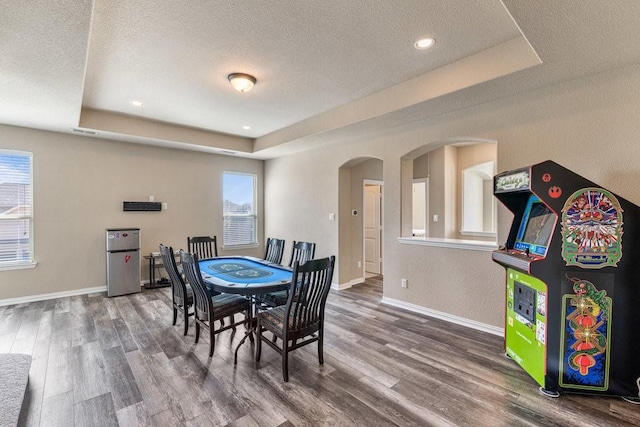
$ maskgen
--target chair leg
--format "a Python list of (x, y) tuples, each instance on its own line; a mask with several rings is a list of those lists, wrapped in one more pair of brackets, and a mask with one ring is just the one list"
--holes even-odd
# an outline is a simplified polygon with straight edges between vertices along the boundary
[(210, 329), (209, 327), (210, 335), (210, 346), (209, 357), (212, 357), (214, 352), (215, 346), (215, 331), (213, 323), (213, 321), (209, 321)]
[(195, 343), (198, 343), (199, 339), (200, 331), (200, 325), (196, 320), (196, 324), (195, 329), (196, 327), (195, 334)]
[(177, 315), (177, 309), (174, 304), (173, 311), (173, 323), (171, 323), (175, 326), (176, 325)]
[[(232, 313), (229, 317), (230, 321), (230, 325), (231, 324), (235, 323), (235, 315), (233, 314)], [(236, 330), (236, 327), (234, 326), (233, 325), (232, 329), (235, 333)], [(221, 319), (222, 324), (224, 325), (224, 321)]]
[(324, 361), (323, 356), (323, 329), (322, 326), (319, 330), (318, 343), (318, 352), (319, 364), (323, 366)]
[(288, 382), (289, 381), (288, 374), (288, 348), (287, 344), (288, 343), (283, 340), (282, 361), (283, 378), (284, 382)]
[(184, 334), (185, 336), (188, 334), (189, 322), (189, 318), (188, 307), (185, 307), (184, 314)]
[(262, 328), (259, 320), (258, 320), (256, 332), (256, 340), (255, 361), (259, 363), (261, 356), (261, 352), (262, 332)]

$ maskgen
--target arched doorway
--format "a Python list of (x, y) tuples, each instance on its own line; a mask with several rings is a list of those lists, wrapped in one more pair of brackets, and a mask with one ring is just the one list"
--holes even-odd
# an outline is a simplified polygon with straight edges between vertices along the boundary
[(339, 199), (339, 234), (338, 281), (339, 287), (343, 289), (364, 281), (366, 269), (373, 270), (372, 274), (382, 274), (383, 244), (383, 160), (373, 157), (364, 156), (349, 160), (339, 168), (339, 187), (338, 191)]

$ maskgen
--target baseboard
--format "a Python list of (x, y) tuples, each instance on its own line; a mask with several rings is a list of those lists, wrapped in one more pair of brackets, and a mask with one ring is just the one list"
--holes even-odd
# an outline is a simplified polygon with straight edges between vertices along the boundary
[(486, 324), (447, 313), (438, 311), (402, 301), (385, 297), (383, 297), (381, 302), (385, 304), (404, 309), (417, 313), (432, 317), (452, 323), (467, 327), (499, 336), (504, 337), (504, 329), (492, 325)]
[(5, 306), (9, 305), (20, 304), (53, 299), (86, 294), (102, 292), (107, 292), (107, 286), (100, 286), (98, 287), (88, 288), (66, 291), (51, 293), (34, 295), (22, 297), (4, 299), (0, 300), (0, 306)]
[(358, 278), (350, 281), (346, 283), (341, 284), (337, 283), (332, 283), (332, 284), (331, 288), (335, 290), (342, 290), (347, 289), (353, 286), (364, 282), (366, 278)]

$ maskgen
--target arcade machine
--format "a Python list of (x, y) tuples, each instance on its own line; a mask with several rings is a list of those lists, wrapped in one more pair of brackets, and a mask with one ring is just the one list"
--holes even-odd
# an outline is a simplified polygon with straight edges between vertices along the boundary
[(494, 195), (515, 215), (506, 244), (492, 254), (493, 260), (506, 268), (505, 350), (508, 355), (539, 383), (541, 392), (556, 397), (562, 392), (571, 392), (621, 396), (634, 401), (640, 399), (640, 208), (626, 200), (552, 161), (546, 161), (528, 167), (495, 175)]

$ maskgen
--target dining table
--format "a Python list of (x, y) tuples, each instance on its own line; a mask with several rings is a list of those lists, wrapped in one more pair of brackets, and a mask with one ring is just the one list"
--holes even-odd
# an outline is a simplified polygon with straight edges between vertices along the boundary
[(241, 341), (237, 345), (234, 354), (234, 364), (237, 364), (237, 355), (240, 347), (249, 337), (252, 342), (256, 327), (255, 316), (257, 311), (256, 296), (267, 293), (289, 289), (292, 278), (292, 269), (288, 267), (266, 261), (255, 257), (245, 256), (225, 256), (199, 260), (200, 271), (206, 286), (211, 290), (216, 292), (246, 295), (252, 302), (252, 319), (250, 319), (250, 325)]

